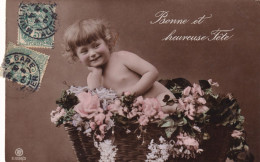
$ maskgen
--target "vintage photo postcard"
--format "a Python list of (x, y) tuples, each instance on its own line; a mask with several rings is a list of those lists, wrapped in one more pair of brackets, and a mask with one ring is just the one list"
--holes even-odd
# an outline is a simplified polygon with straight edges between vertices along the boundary
[(219, 0), (213, 1), (201, 0), (193, 1), (173, 0), (151, 1), (139, 0), (120, 1), (114, 0), (107, 1), (97, 0), (56, 0), (52, 1), (40, 0), (7, 0), (6, 5), (6, 46), (1, 65), (1, 77), (5, 79), (5, 162), (21, 161), (26, 162), (85, 162), (89, 161), (112, 162), (134, 161), (159, 162), (167, 161), (194, 162), (248, 162), (259, 161), (260, 141), (260, 120), (259, 116), (260, 78), (259, 72), (260, 66), (260, 0)]

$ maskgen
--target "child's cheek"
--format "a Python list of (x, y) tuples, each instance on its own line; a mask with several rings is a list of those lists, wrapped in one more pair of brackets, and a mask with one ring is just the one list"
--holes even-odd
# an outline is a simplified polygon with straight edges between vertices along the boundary
[(80, 62), (85, 65), (86, 65), (87, 61), (87, 58), (85, 56), (81, 56), (80, 58)]
[(104, 51), (105, 49), (105, 47), (103, 46), (99, 48), (98, 47), (97, 51)]

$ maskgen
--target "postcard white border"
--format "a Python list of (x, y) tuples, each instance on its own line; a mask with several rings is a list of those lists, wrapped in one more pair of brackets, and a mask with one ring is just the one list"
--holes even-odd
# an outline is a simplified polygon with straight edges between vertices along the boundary
[[(0, 77), (0, 161), (5, 161), (5, 79), (2, 77)], [(0, 36), (1, 34), (0, 41), (0, 63), (2, 63), (4, 57), (5, 51), (6, 32), (5, 28), (6, 24), (6, 0), (1, 0), (0, 3)]]

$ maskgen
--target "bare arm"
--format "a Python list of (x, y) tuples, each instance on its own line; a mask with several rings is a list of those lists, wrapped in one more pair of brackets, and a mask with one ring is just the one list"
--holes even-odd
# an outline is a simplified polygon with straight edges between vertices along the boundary
[(102, 84), (102, 69), (100, 68), (88, 67), (88, 68), (90, 71), (89, 75), (88, 73), (87, 82), (88, 88), (92, 90), (101, 86)]
[(126, 51), (122, 51), (121, 54), (122, 60), (124, 65), (129, 69), (135, 72), (141, 76), (140, 80), (132, 87), (130, 87), (128, 91), (138, 96), (138, 95), (142, 95), (152, 87), (154, 83), (157, 79), (159, 74), (157, 69), (151, 64), (138, 56), (137, 55)]

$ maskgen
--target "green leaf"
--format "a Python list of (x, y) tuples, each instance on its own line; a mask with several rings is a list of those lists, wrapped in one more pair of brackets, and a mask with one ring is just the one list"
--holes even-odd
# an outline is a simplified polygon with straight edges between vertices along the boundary
[(239, 116), (238, 120), (242, 123), (244, 123), (245, 118), (243, 117), (245, 116)]
[(174, 121), (172, 119), (168, 119), (170, 120), (167, 120), (167, 122), (160, 126), (163, 127), (169, 127), (174, 126)]
[(203, 136), (203, 140), (209, 140), (210, 139), (210, 135), (208, 133), (204, 133)]
[(238, 145), (240, 146), (234, 147), (232, 148), (235, 150), (242, 150), (242, 149), (244, 146), (242, 142)]
[(166, 121), (164, 120), (160, 120), (158, 123), (158, 127), (164, 123)]
[(240, 130), (241, 128), (242, 130), (242, 127), (239, 123), (235, 128)]
[(183, 126), (187, 124), (187, 122), (186, 118), (182, 118), (184, 119), (182, 120), (178, 123), (178, 126)]
[(170, 138), (172, 134), (176, 131), (177, 127), (171, 127), (173, 128), (168, 128), (165, 130), (167, 138)]
[(187, 122), (186, 118), (183, 118), (184, 125), (188, 124), (187, 123)]
[(230, 122), (227, 120), (223, 122), (222, 125), (225, 126)]

